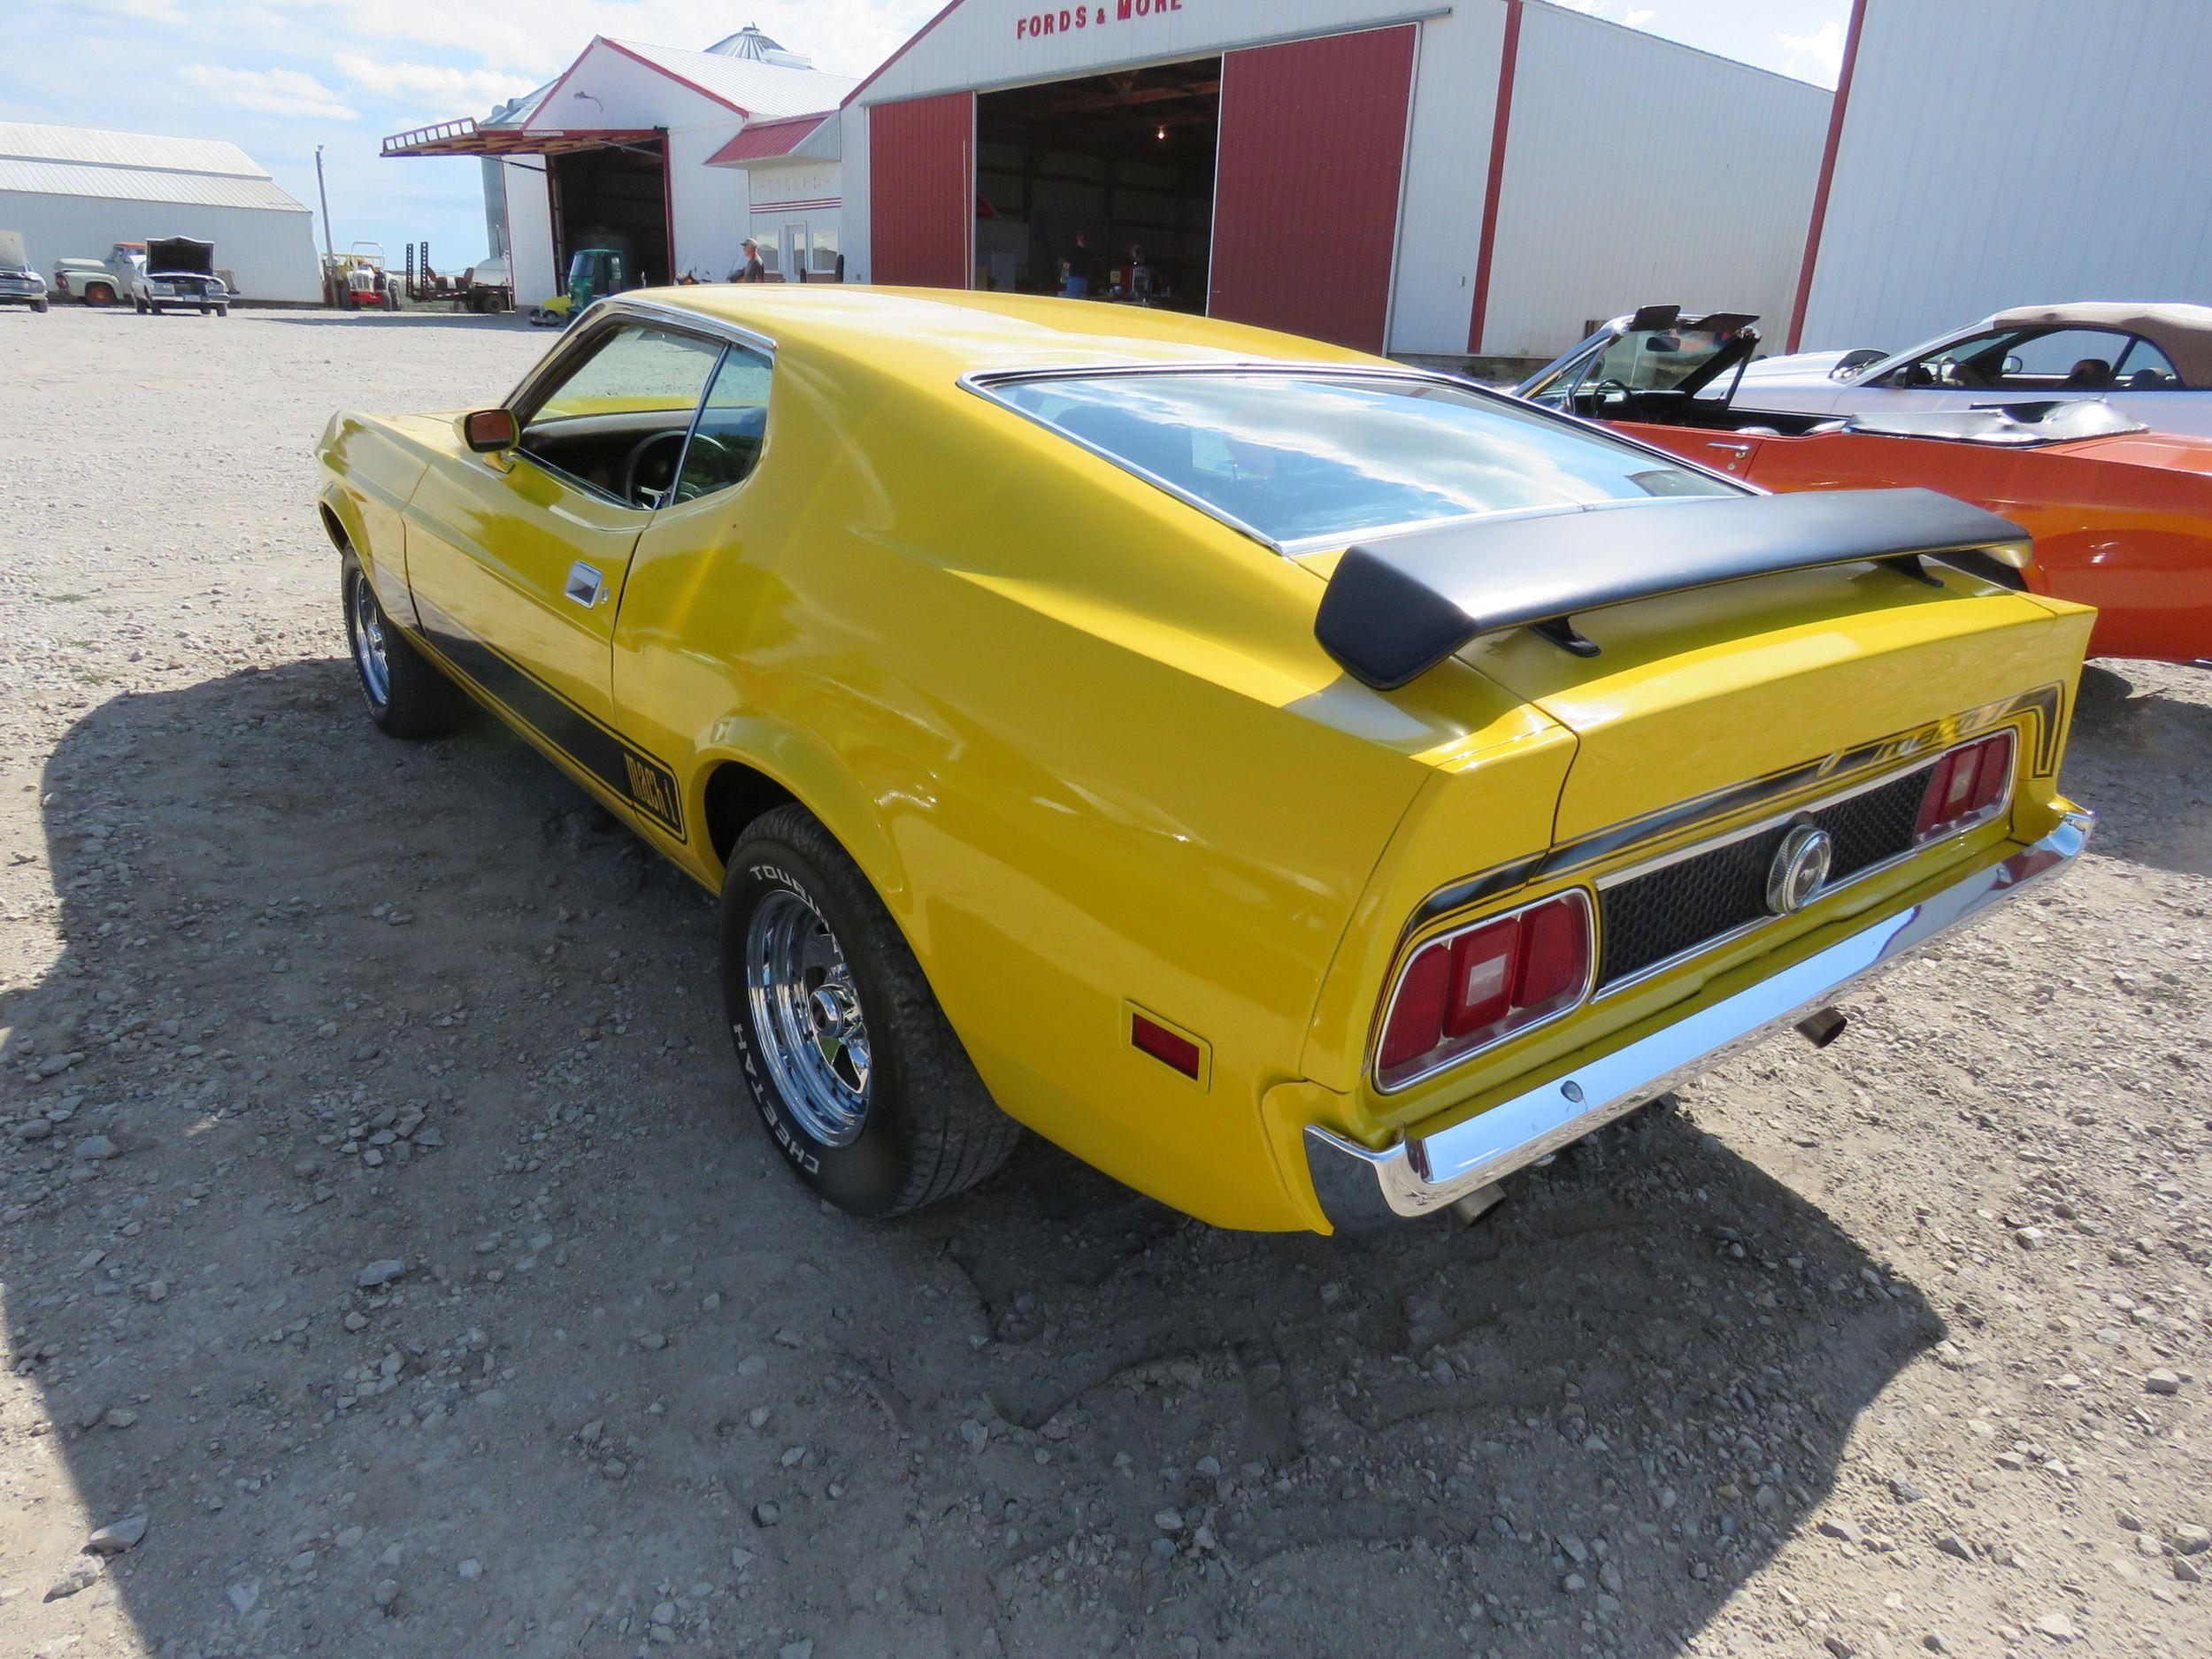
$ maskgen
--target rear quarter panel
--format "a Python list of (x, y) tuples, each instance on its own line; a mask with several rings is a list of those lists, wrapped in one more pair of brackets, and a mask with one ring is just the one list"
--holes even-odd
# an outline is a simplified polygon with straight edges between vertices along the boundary
[[(1295, 1077), (1315, 1002), (1351, 912), (1435, 753), (1519, 709), (1493, 687), (1478, 718), (1439, 694), (1386, 701), (1348, 680), (1310, 637), (1319, 579), (1061, 439), (951, 384), (918, 387), (844, 361), (817, 366), (791, 353), (780, 358), (764, 463), (735, 493), (664, 515), (634, 563), (616, 634), (615, 696), (639, 741), (688, 756), (694, 808), (715, 764), (733, 757), (769, 772), (826, 821), (886, 900), (995, 1097), (1013, 1115), (1120, 1179), (1220, 1225), (1312, 1225), (1283, 1176), (1257, 1105), (1269, 1086)], [(1211, 1083), (1202, 1089), (1130, 1047), (1125, 1018), (1133, 1002), (1200, 1038), (1210, 1049)], [(709, 849), (693, 847), (703, 878), (719, 879)]]

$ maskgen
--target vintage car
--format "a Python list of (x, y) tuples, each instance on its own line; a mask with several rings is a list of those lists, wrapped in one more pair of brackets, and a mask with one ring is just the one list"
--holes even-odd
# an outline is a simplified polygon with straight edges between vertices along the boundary
[(670, 288), (602, 299), (502, 403), (461, 414), (335, 415), (320, 442), (319, 518), (339, 555), (345, 621), (369, 718), (395, 737), (437, 734), (475, 697), (720, 901), (720, 972), (743, 1090), (797, 1177), (851, 1213), (894, 1214), (962, 1190), (1001, 1163), (1025, 1124), (1133, 1187), (1222, 1226), (1332, 1231), (1485, 1203), (1496, 1184), (1770, 1028), (1832, 1036), (1842, 988), (2068, 865), (2089, 832), (2057, 779), (2090, 614), (2017, 587), (2024, 536), (1987, 512), (1918, 490), (1778, 496), (1502, 395), (1314, 342), (1217, 321), (1025, 296), (795, 286)]
[(1784, 413), (1893, 416), (2033, 400), (2108, 399), (2127, 416), (2156, 431), (2212, 435), (2212, 306), (2200, 304), (2076, 303), (2014, 308), (1900, 353), (1873, 349), (1796, 354), (1766, 359), (1748, 367), (1736, 399), (1741, 409)]
[(188, 237), (150, 238), (147, 244), (145, 261), (134, 271), (131, 289), (134, 308), (142, 314), (188, 309), (227, 318), (231, 296), (227, 286), (214, 269), (212, 242)]
[(1741, 312), (1686, 318), (1676, 306), (1655, 305), (1614, 320), (1516, 389), (1541, 405), (1607, 421), (1617, 430), (1775, 491), (1911, 486), (1932, 488), (2003, 514), (2032, 534), (2036, 557), (2024, 574), (2032, 590), (2098, 607), (2090, 654), (2193, 663), (2212, 657), (2212, 437), (2148, 432), (2107, 400), (2043, 401), (1970, 409), (1870, 411), (1846, 418), (1781, 415), (1742, 408), (1739, 388), (1756, 369), (1757, 319)]
[(48, 311), (50, 303), (45, 281), (29, 264), (20, 234), (11, 230), (0, 230), (0, 304), (22, 304), (37, 312)]

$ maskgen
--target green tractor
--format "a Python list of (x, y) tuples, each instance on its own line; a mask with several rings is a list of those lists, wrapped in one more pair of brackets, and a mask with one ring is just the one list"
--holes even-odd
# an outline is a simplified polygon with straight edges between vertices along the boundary
[(529, 320), (539, 325), (565, 327), (595, 300), (639, 286), (629, 252), (615, 247), (578, 249), (571, 257), (565, 292), (534, 310)]

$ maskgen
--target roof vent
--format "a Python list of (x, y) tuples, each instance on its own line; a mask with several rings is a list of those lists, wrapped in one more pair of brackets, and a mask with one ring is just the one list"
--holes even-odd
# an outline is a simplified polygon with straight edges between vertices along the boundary
[(810, 58), (785, 49), (755, 25), (749, 24), (741, 31), (717, 42), (706, 49), (709, 53), (792, 68), (810, 69), (813, 65)]

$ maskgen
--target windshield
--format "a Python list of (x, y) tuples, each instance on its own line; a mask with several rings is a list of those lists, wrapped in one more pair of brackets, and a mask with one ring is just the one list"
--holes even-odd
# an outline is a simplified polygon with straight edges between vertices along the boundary
[(1174, 371), (1041, 377), (991, 385), (989, 395), (1286, 551), (1343, 543), (1363, 534), (1492, 513), (1641, 498), (1732, 495), (1732, 486), (1653, 454), (1492, 396), (1438, 380), (1347, 372)]

